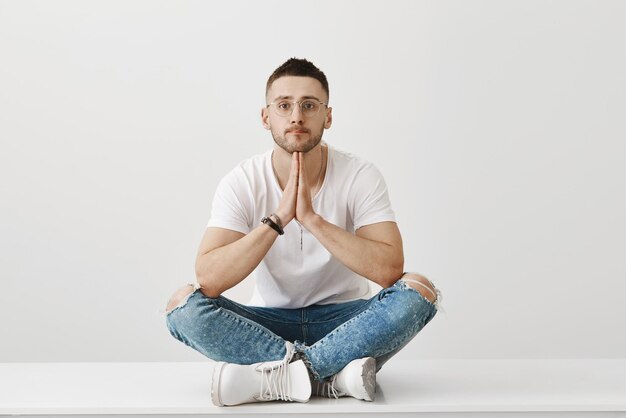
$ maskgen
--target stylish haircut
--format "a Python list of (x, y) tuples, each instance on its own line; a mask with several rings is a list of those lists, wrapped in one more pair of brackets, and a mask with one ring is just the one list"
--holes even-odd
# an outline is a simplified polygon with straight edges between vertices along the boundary
[(300, 76), (311, 77), (317, 80), (321, 83), (323, 89), (329, 97), (329, 88), (327, 79), (324, 73), (320, 70), (312, 63), (305, 59), (291, 58), (285, 62), (274, 71), (269, 78), (266, 85), (266, 96), (273, 82), (277, 79), (284, 76)]

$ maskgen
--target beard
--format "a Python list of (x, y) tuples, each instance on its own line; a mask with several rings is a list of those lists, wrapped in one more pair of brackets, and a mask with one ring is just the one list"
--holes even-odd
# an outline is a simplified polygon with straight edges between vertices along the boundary
[(290, 154), (294, 152), (298, 152), (307, 153), (320, 143), (323, 133), (323, 128), (316, 134), (309, 130), (308, 133), (309, 137), (305, 142), (299, 141), (290, 143), (285, 136), (289, 133), (285, 131), (282, 135), (272, 129), (271, 128), (271, 133), (275, 143), (284, 150)]

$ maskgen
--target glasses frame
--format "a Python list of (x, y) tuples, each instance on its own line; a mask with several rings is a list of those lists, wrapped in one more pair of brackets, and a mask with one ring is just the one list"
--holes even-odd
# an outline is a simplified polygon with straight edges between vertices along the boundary
[[(302, 103), (308, 101), (313, 101), (318, 103), (328, 108), (328, 103), (324, 103), (316, 99), (308, 98), (298, 101), (280, 100), (277, 102), (272, 102), (266, 105), (266, 108), (271, 108), (269, 107), (281, 102), (286, 102), (290, 103), (294, 105), (298, 105), (302, 114), (305, 114), (302, 108)], [(297, 107), (295, 106), (291, 109), (290, 113), (283, 115), (278, 113), (278, 107), (274, 106), (274, 111), (277, 116), (282, 117), (288, 117), (292, 115), (294, 110)], [(309, 116), (314, 116), (319, 114), (319, 108), (316, 113)]]

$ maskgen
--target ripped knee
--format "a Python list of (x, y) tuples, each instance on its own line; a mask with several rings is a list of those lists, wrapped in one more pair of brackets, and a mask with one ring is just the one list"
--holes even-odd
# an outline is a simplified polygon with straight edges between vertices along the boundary
[(415, 273), (406, 273), (402, 276), (401, 280), (405, 281), (407, 285), (411, 287), (417, 291), (428, 300), (432, 303), (436, 302), (438, 297), (436, 289), (430, 280), (423, 276), (419, 274)]
[(172, 296), (168, 302), (166, 309), (166, 313), (170, 312), (179, 306), (186, 302), (186, 300), (189, 296), (189, 295), (195, 291), (197, 287), (194, 284), (190, 283), (182, 287), (177, 290)]

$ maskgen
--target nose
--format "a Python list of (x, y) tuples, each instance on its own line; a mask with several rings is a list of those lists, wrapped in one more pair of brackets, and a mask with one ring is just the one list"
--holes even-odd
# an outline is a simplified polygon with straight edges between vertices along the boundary
[(293, 108), (290, 118), (292, 124), (299, 124), (303, 123), (303, 115), (302, 110), (300, 104), (296, 104)]

